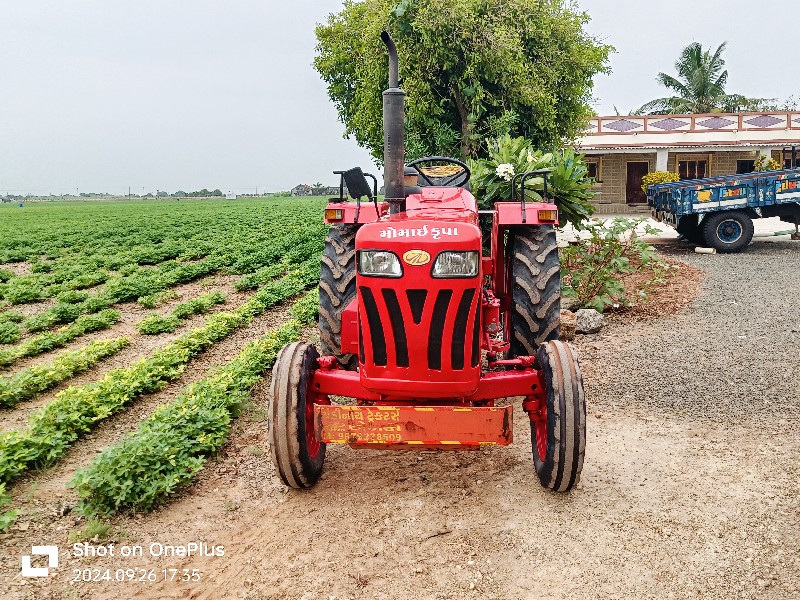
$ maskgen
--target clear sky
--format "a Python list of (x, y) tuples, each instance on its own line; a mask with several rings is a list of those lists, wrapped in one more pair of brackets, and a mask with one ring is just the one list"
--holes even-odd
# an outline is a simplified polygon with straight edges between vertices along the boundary
[[(314, 54), (314, 25), (341, 6), (341, 0), (217, 0), (92, 0), (0, 0), (0, 193), (124, 192), (210, 188), (243, 192), (287, 189), (300, 182), (335, 184), (334, 169), (371, 165), (367, 153), (342, 137), (343, 128), (311, 64)], [(682, 47), (695, 40), (710, 46), (728, 40), (729, 90), (747, 95), (784, 98), (798, 93), (792, 55), (785, 50), (794, 33), (793, 0), (777, 0), (759, 5), (747, 0), (673, 0), (669, 2), (623, 0), (578, 0), (593, 17), (588, 31), (618, 48), (611, 60), (613, 74), (596, 79), (597, 110), (601, 113), (625, 112), (663, 93), (653, 79), (659, 70), (670, 71)]]

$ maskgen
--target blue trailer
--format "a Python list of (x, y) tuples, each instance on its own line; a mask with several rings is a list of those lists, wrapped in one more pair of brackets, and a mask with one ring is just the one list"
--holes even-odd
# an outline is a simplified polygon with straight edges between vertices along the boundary
[(800, 225), (800, 168), (681, 181), (648, 186), (648, 204), (655, 219), (673, 226), (684, 238), (693, 243), (714, 248), (720, 252), (738, 252), (751, 242), (754, 230), (753, 219), (775, 217), (795, 225), (796, 231)]

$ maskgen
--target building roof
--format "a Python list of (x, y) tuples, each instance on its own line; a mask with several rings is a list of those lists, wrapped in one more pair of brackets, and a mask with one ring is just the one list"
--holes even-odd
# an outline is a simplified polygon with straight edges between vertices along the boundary
[(584, 152), (637, 150), (674, 148), (713, 147), (723, 150), (745, 147), (781, 147), (795, 145), (800, 146), (800, 111), (779, 111), (759, 113), (750, 112), (678, 115), (650, 115), (600, 116), (592, 118), (586, 131), (576, 145)]

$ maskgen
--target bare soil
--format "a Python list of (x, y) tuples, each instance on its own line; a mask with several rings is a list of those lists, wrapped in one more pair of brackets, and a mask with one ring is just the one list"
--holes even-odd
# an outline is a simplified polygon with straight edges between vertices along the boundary
[[(659, 293), (668, 298), (658, 316), (618, 313), (599, 335), (577, 337), (589, 405), (587, 454), (582, 479), (569, 495), (550, 494), (540, 488), (532, 466), (528, 420), (516, 402), (513, 446), (474, 452), (384, 452), (329, 446), (323, 478), (312, 491), (285, 490), (274, 477), (264, 423), (267, 381), (261, 383), (218, 460), (209, 463), (193, 486), (153, 514), (112, 518), (111, 544), (143, 546), (145, 557), (74, 558), (67, 536), (85, 524), (73, 515), (56, 516), (60, 507), (75, 500), (62, 484), (73, 469), (118, 436), (103, 430), (68, 455), (66, 463), (13, 489), (26, 512), (13, 532), (0, 536), (0, 595), (5, 598), (166, 598), (220, 599), (492, 598), (800, 598), (800, 491), (798, 395), (795, 380), (781, 376), (800, 356), (796, 292), (800, 287), (800, 253), (796, 244), (776, 248), (755, 244), (743, 256), (681, 256), (709, 275), (699, 286), (686, 285), (686, 277), (671, 278)], [(19, 558), (34, 544), (59, 544), (61, 561), (54, 576), (44, 579), (19, 578)], [(73, 582), (76, 568), (152, 570), (157, 582)], [(224, 556), (151, 557), (151, 544), (178, 545), (191, 542), (224, 546)], [(197, 569), (199, 582), (164, 581), (164, 569)], [(760, 361), (744, 352), (762, 352), (760, 338), (740, 340), (755, 331), (773, 351)], [(115, 423), (130, 429), (136, 420), (123, 413)], [(769, 375), (768, 382), (754, 374), (756, 366)], [(755, 300), (769, 297), (769, 313)], [(665, 314), (675, 304), (686, 308)]]

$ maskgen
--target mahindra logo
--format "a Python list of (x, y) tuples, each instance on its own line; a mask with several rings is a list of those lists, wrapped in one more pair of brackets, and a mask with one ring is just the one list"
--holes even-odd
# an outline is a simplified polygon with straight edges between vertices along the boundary
[(409, 250), (403, 254), (403, 261), (410, 265), (420, 266), (428, 263), (431, 258), (429, 253), (423, 250)]
[[(21, 557), (21, 577), (47, 577), (49, 574), (49, 569), (58, 567), (58, 550), (57, 546), (32, 546), (30, 555), (25, 555)], [(35, 568), (31, 566), (31, 555), (36, 555), (48, 556), (48, 567), (43, 567)]]

